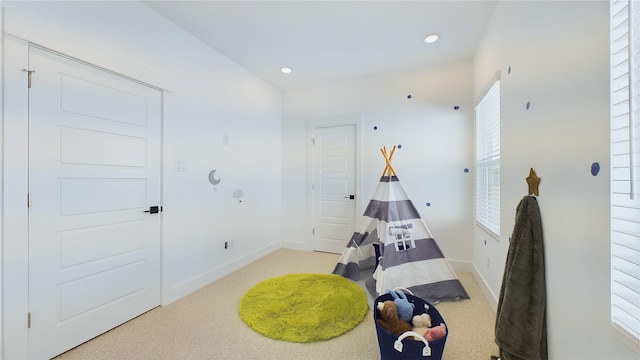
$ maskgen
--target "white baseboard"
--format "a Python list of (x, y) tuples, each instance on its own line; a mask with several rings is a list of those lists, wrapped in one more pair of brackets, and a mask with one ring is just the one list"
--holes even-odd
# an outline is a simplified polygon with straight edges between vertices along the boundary
[[(305, 251), (314, 251), (307, 243), (293, 242), (286, 242), (275, 242), (264, 247), (256, 250), (242, 257), (220, 266), (210, 271), (183, 282), (170, 289), (164, 290), (162, 305), (165, 306), (183, 297), (188, 295), (213, 282), (281, 248)], [(493, 310), (497, 310), (498, 296), (492, 292), (486, 281), (473, 263), (467, 261), (451, 259), (446, 259), (455, 271), (467, 272), (471, 272)]]
[(313, 247), (309, 244), (301, 242), (286, 241), (282, 241), (282, 247), (287, 249), (305, 251), (313, 251)]
[(475, 265), (472, 262), (452, 259), (447, 259), (447, 260), (454, 270), (458, 272), (470, 272), (478, 284), (482, 291), (489, 304), (495, 312), (497, 309), (498, 298), (491, 290), (486, 281), (479, 272)]
[(281, 242), (274, 242), (237, 259), (231, 261), (209, 271), (178, 284), (169, 289), (164, 289), (163, 293), (162, 306), (165, 306), (181, 298), (190, 294), (215, 281), (275, 251), (281, 248)]
[(447, 258), (447, 260), (454, 270), (454, 271), (465, 272), (472, 272), (472, 263), (468, 261), (459, 260)]
[(476, 264), (472, 264), (472, 273), (483, 293), (489, 304), (493, 308), (494, 312), (497, 311), (498, 300), (498, 296), (491, 290), (488, 284), (484, 278), (480, 273), (475, 265)]

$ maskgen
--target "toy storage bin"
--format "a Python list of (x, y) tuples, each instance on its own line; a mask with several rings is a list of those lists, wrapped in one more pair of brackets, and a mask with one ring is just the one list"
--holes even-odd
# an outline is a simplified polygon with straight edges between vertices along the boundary
[[(384, 294), (376, 298), (373, 312), (379, 346), (382, 360), (390, 360), (395, 359), (402, 360), (413, 359), (436, 360), (441, 360), (449, 330), (447, 326), (445, 336), (438, 340), (429, 342), (424, 339), (422, 341), (404, 337), (416, 334), (412, 332), (407, 332), (400, 336), (388, 332), (377, 324), (377, 319), (380, 313), (377, 309), (377, 303), (389, 300), (393, 301), (394, 299), (391, 294)], [(427, 312), (431, 318), (432, 325), (436, 326), (442, 323), (446, 323), (436, 308), (426, 301), (409, 293), (405, 292), (407, 299), (415, 305), (413, 316)], [(424, 309), (426, 304), (429, 309)]]

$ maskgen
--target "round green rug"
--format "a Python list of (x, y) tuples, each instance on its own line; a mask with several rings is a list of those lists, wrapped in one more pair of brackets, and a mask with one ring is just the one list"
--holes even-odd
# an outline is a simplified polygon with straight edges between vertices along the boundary
[(242, 297), (239, 312), (241, 318), (246, 324), (257, 332), (272, 339), (303, 343), (329, 339), (340, 335), (352, 329), (363, 320), (368, 310), (366, 296), (363, 290), (354, 282), (339, 275), (313, 274), (292, 274), (266, 280), (254, 286)]

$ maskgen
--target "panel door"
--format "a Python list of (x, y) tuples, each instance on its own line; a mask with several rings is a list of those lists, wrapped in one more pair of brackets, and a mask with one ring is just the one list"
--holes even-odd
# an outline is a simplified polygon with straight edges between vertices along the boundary
[(160, 304), (160, 213), (144, 212), (152, 206), (160, 206), (160, 186), (161, 94), (158, 90), (32, 46), (29, 63), (33, 72), (29, 94), (29, 309), (31, 320), (29, 332), (29, 357), (34, 358), (49, 358), (78, 345)]
[(355, 199), (356, 155), (356, 125), (346, 125), (342, 126), (320, 127), (314, 129), (314, 250), (336, 253), (342, 253), (355, 228), (355, 214), (356, 204)]

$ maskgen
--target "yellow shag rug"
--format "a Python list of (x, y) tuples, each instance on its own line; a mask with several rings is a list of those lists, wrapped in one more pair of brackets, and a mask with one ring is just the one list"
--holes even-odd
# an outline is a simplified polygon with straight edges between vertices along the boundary
[(363, 290), (354, 282), (339, 275), (313, 274), (291, 274), (266, 280), (254, 286), (242, 297), (239, 312), (241, 319), (250, 327), (260, 334), (273, 339), (302, 343), (326, 340), (340, 335), (351, 330), (363, 320), (368, 311), (367, 299)]

